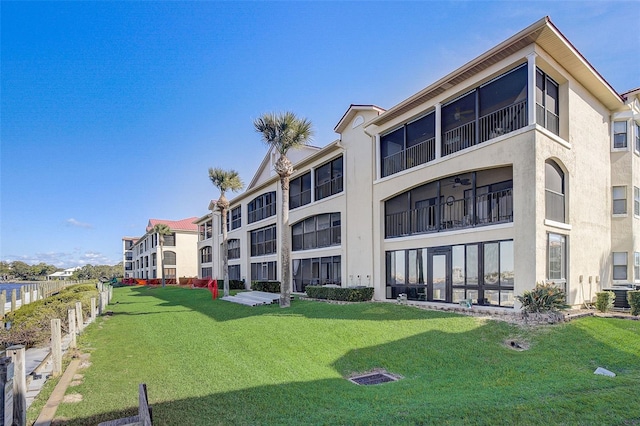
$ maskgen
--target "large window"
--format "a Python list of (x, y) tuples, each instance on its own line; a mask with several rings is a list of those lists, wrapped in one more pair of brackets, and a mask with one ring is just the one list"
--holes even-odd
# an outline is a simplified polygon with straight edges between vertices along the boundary
[(386, 252), (386, 272), (387, 298), (393, 298), (403, 292), (411, 300), (448, 301), (456, 303), (469, 298), (473, 304), (512, 307), (514, 302), (514, 269), (513, 240), (485, 242), (463, 245), (391, 251)]
[(564, 286), (566, 282), (566, 237), (563, 235), (550, 233), (548, 234), (547, 257), (548, 262), (547, 265), (547, 279), (554, 282), (555, 284)]
[(634, 187), (634, 215), (639, 216), (640, 216), (640, 188), (636, 187)]
[(565, 184), (564, 173), (560, 167), (552, 160), (547, 160), (545, 164), (545, 218), (551, 220), (558, 222), (565, 222)]
[(241, 206), (239, 206), (232, 209), (228, 212), (227, 219), (227, 229), (229, 230), (233, 230), (239, 228), (241, 225)]
[(628, 262), (628, 257), (627, 252), (612, 252), (613, 260), (613, 280), (628, 280), (627, 270)]
[(640, 252), (635, 252), (634, 255), (634, 274), (635, 280), (636, 282), (640, 282)]
[(614, 121), (613, 126), (613, 148), (619, 149), (623, 148), (627, 148), (627, 121)]
[(228, 255), (228, 259), (239, 259), (240, 257), (240, 240), (238, 239), (230, 239), (227, 241)]
[(259, 196), (252, 200), (248, 205), (248, 223), (252, 223), (266, 218), (276, 214), (276, 191), (266, 193)]
[(212, 221), (208, 221), (204, 223), (199, 225), (199, 241), (203, 241), (212, 237)]
[(165, 273), (165, 278), (168, 279), (175, 279), (176, 277), (176, 268), (166, 268), (164, 269)]
[(241, 279), (241, 266), (239, 265), (229, 265), (228, 267), (229, 279), (232, 280), (240, 281)]
[(635, 122), (635, 151), (640, 154), (640, 123)]
[(435, 158), (435, 112), (431, 113), (406, 124), (400, 128), (384, 135), (380, 139), (380, 149), (382, 160), (382, 177), (384, 177), (415, 166), (431, 161)]
[(627, 212), (626, 186), (614, 186), (612, 190), (613, 208), (613, 214), (626, 214)]
[(164, 246), (175, 246), (176, 244), (176, 234), (174, 233), (172, 233), (168, 235), (164, 235)]
[(172, 251), (165, 251), (163, 252), (164, 260), (164, 265), (176, 265), (176, 253)]
[(200, 251), (200, 259), (201, 263), (210, 263), (212, 260), (212, 250), (210, 246), (205, 246), (207, 247), (203, 247)]
[(293, 269), (293, 277), (294, 291), (299, 292), (304, 292), (307, 285), (326, 285), (330, 284), (337, 285), (341, 285), (341, 256), (324, 257), (303, 259), (295, 259), (292, 261)]
[(559, 88), (556, 82), (539, 69), (537, 69), (536, 76), (536, 118), (537, 124), (547, 129), (557, 135), (559, 135)]
[(212, 276), (212, 267), (204, 267), (202, 268), (201, 269), (201, 277), (204, 278), (211, 278)]
[(304, 250), (339, 245), (341, 244), (341, 226), (340, 213), (328, 213), (311, 217), (297, 223), (292, 226), (292, 251)]
[(319, 200), (341, 192), (343, 189), (343, 157), (341, 156), (315, 169), (315, 200)]
[(305, 174), (290, 181), (289, 198), (289, 208), (294, 209), (303, 205), (309, 204), (311, 201), (311, 173), (309, 172)]
[(258, 256), (276, 253), (277, 246), (276, 241), (276, 226), (272, 225), (267, 227), (255, 230), (250, 232), (251, 248), (251, 256)]
[(251, 263), (251, 281), (261, 281), (276, 280), (277, 278), (276, 268), (278, 262), (272, 261), (270, 262), (265, 262)]

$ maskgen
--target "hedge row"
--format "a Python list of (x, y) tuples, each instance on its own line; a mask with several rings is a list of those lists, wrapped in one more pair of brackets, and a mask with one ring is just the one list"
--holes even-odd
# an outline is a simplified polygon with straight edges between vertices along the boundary
[(312, 286), (306, 286), (305, 290), (308, 297), (318, 299), (354, 302), (364, 302), (369, 301), (373, 298), (374, 289), (371, 287), (350, 287), (346, 288), (340, 287)]
[(255, 291), (261, 291), (273, 293), (280, 293), (280, 281), (252, 281), (251, 285), (251, 289)]
[(7, 314), (5, 318), (5, 322), (12, 322), (9, 331), (4, 327), (0, 327), (0, 346), (4, 347), (14, 344), (21, 344), (29, 348), (35, 346), (48, 344), (51, 334), (51, 319), (60, 319), (63, 334), (68, 332), (68, 310), (75, 309), (76, 302), (81, 301), (84, 319), (89, 317), (91, 309), (91, 298), (97, 298), (99, 294), (94, 284), (80, 284), (64, 288), (57, 294), (22, 306), (15, 311)]

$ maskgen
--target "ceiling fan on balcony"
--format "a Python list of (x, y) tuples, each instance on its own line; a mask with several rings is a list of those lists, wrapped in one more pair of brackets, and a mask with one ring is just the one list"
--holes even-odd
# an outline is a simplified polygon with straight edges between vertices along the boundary
[(457, 175), (456, 177), (450, 180), (449, 183), (454, 188), (460, 186), (467, 186), (471, 185), (470, 179), (468, 178), (461, 178)]
[(454, 118), (457, 122), (458, 121), (462, 119), (466, 119), (474, 115), (474, 110), (472, 109), (462, 111), (460, 107), (456, 107), (455, 110), (454, 114)]

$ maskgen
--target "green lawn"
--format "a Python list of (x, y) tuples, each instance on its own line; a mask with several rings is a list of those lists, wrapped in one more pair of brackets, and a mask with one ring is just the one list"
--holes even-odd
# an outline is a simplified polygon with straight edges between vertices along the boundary
[[(114, 289), (113, 315), (98, 318), (79, 339), (82, 350), (91, 354), (91, 365), (79, 372), (85, 376), (81, 384), (68, 388), (67, 394), (82, 394), (82, 403), (61, 403), (56, 415), (71, 425), (93, 425), (105, 420), (132, 415), (136, 411), (138, 383), (147, 383), (155, 425), (254, 425), (309, 424), (345, 425), (386, 424), (529, 424), (640, 425), (640, 321), (596, 318), (586, 318), (555, 326), (523, 328), (510, 324), (386, 303), (340, 305), (296, 300), (288, 310), (277, 306), (247, 307), (212, 299), (206, 290), (134, 287)], [(403, 376), (400, 381), (373, 386), (358, 386), (344, 379), (354, 372), (364, 372), (379, 368)], [(529, 351), (515, 351), (506, 344), (514, 338), (529, 345)], [(599, 365), (615, 372), (617, 377), (611, 378), (592, 374)], [(29, 414), (35, 419), (41, 400)], [(51, 390), (53, 380), (42, 395)]]

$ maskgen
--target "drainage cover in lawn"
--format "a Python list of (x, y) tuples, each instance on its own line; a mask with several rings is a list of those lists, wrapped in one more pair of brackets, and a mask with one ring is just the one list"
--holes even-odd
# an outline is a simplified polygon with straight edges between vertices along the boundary
[(352, 382), (359, 385), (373, 385), (385, 383), (394, 381), (398, 380), (398, 378), (386, 373), (381, 373), (372, 373), (364, 375), (353, 377), (349, 379)]

